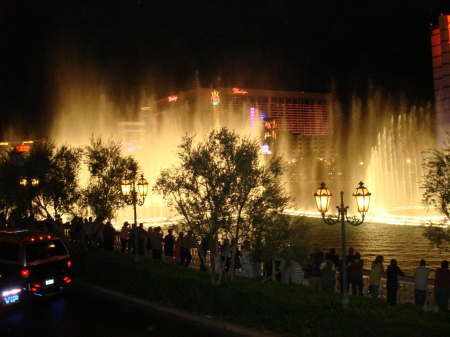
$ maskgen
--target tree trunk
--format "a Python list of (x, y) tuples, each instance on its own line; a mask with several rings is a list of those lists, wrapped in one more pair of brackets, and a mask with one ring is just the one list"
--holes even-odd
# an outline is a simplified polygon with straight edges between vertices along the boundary
[(234, 280), (235, 272), (235, 264), (236, 248), (236, 244), (233, 244), (233, 245), (230, 264), (230, 280), (232, 281)]

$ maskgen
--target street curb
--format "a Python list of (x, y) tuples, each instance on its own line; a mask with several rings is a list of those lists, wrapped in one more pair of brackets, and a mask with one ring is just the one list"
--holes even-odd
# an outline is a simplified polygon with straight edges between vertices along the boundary
[(239, 334), (243, 336), (256, 337), (281, 337), (281, 335), (268, 331), (264, 331), (262, 332), (258, 331), (231, 323), (226, 322), (206, 316), (202, 316), (175, 309), (147, 300), (141, 299), (127, 295), (127, 294), (95, 285), (76, 278), (72, 283), (78, 284), (109, 295), (128, 301), (151, 308), (155, 310), (182, 318), (186, 320), (195, 321), (198, 323), (212, 327), (221, 330)]

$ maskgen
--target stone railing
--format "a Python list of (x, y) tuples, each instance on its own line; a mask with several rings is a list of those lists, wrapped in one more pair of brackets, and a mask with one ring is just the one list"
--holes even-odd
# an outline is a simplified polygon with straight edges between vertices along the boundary
[[(404, 276), (399, 276), (399, 286), (397, 299), (397, 303), (402, 303), (400, 304), (409, 303), (414, 304), (414, 277)], [(434, 279), (428, 279), (427, 298), (424, 306), (424, 310), (429, 311), (438, 311), (438, 308), (435, 302), (434, 289)], [(371, 297), (369, 290), (369, 277), (370, 271), (364, 271), (363, 282), (363, 296)], [(383, 276), (379, 290), (378, 298), (386, 301), (387, 297), (386, 282), (386, 276)], [(198, 268), (200, 265), (200, 258), (197, 249), (193, 249), (191, 253), (193, 258), (191, 264), (192, 268)], [(339, 292), (340, 286), (338, 281), (335, 288), (335, 292)], [(308, 285), (308, 279), (304, 279), (304, 285)], [(207, 265), (209, 265), (209, 251), (207, 257)], [(236, 274), (240, 275), (240, 270), (236, 270)], [(352, 291), (350, 286), (349, 294), (352, 295)]]
[[(414, 277), (406, 276), (398, 276), (399, 284), (397, 299), (397, 303), (409, 303), (414, 304)], [(438, 311), (438, 308), (435, 302), (434, 289), (434, 280), (429, 278), (427, 289), (427, 296), (426, 301), (424, 306), (424, 310), (429, 311)], [(370, 271), (364, 271), (363, 281), (364, 283), (364, 287), (363, 292), (364, 296), (370, 297), (369, 288), (369, 277)], [(378, 297), (383, 300), (387, 300), (386, 281), (385, 275), (382, 279)], [(351, 295), (351, 288), (349, 293)]]

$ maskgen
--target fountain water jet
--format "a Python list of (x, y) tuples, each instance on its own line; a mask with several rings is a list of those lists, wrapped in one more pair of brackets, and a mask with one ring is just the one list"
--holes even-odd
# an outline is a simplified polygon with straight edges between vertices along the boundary
[(305, 211), (316, 212), (311, 192), (318, 188), (323, 179), (334, 194), (333, 203), (337, 203), (336, 196), (342, 190), (349, 196), (354, 191), (359, 181), (363, 181), (372, 194), (372, 198), (368, 218), (395, 223), (423, 223), (427, 221), (438, 221), (442, 218), (433, 210), (427, 210), (421, 206), (422, 192), (420, 188), (424, 171), (423, 164), (426, 157), (425, 151), (435, 147), (435, 126), (431, 104), (416, 106), (409, 104), (404, 100), (387, 97), (371, 88), (366, 99), (354, 97), (347, 110), (337, 98), (333, 103), (334, 133), (333, 140), (338, 151), (335, 159), (331, 154), (328, 162), (332, 162), (327, 173), (296, 185), (291, 190), (296, 197), (298, 207)]
[[(388, 209), (392, 209), (392, 216), (404, 216), (403, 221), (406, 222), (420, 218), (422, 223), (428, 219), (436, 220), (437, 214), (433, 209), (428, 211), (421, 207), (422, 194), (421, 185), (422, 177), (425, 173), (423, 165), (427, 155), (425, 151), (435, 147), (435, 135), (432, 108), (430, 104), (420, 107), (408, 104), (403, 100), (396, 100), (392, 98), (385, 98), (379, 93), (374, 93), (369, 97), (364, 109), (360, 107), (358, 112), (352, 111), (350, 116), (355, 114), (359, 116), (365, 115), (365, 126), (350, 130), (349, 145), (356, 143), (363, 137), (363, 146), (356, 147), (357, 151), (363, 153), (366, 170), (361, 178), (372, 193), (371, 215), (375, 216), (379, 213), (388, 214)], [(354, 106), (362, 107), (362, 104), (358, 104)]]
[[(327, 184), (334, 192), (336, 196), (341, 189), (350, 195), (361, 179), (373, 194), (369, 216), (387, 208), (396, 207), (410, 208), (420, 206), (421, 193), (419, 186), (422, 174), (423, 150), (434, 147), (434, 124), (431, 119), (431, 106), (418, 108), (383, 96), (373, 90), (366, 101), (356, 98), (352, 99), (350, 112), (346, 115), (339, 101), (333, 102), (333, 114), (335, 135), (331, 140), (339, 151), (330, 168)], [(75, 145), (88, 145), (92, 136), (126, 140), (118, 127), (118, 121), (138, 121), (145, 125), (145, 133), (140, 133), (141, 149), (136, 148), (132, 153), (141, 164), (147, 179), (152, 186), (161, 169), (168, 167), (174, 162), (176, 150), (182, 136), (197, 134), (199, 138), (211, 131), (212, 124), (205, 121), (201, 111), (185, 111), (185, 115), (155, 114), (154, 100), (150, 94), (137, 103), (112, 97), (106, 81), (98, 71), (91, 69), (76, 69), (70, 66), (58, 68), (58, 90), (53, 131), (50, 137), (60, 143), (67, 143)], [(314, 209), (312, 194), (323, 178), (317, 178), (301, 184), (290, 184), (291, 190), (296, 199), (297, 207), (305, 211)], [(146, 207), (140, 209), (140, 218), (166, 218), (171, 216), (159, 196), (150, 195), (146, 200)], [(131, 219), (131, 210), (126, 209), (118, 215), (118, 220)], [(250, 120), (248, 125), (244, 123), (239, 130), (243, 136), (250, 134)], [(339, 129), (337, 125), (346, 125)], [(149, 106), (149, 110), (141, 109)]]
[[(136, 105), (119, 99), (108, 94), (111, 90), (105, 85), (105, 81), (99, 73), (89, 69), (74, 69), (70, 67), (60, 67), (58, 79), (59, 89), (56, 101), (56, 110), (51, 137), (58, 143), (67, 143), (78, 146), (89, 145), (91, 137), (101, 137), (105, 140), (110, 137), (116, 140), (120, 140), (125, 144), (126, 154), (132, 154), (140, 164), (149, 185), (153, 185), (161, 170), (169, 167), (177, 159), (175, 155), (182, 136), (187, 136), (197, 135), (196, 140), (200, 139), (212, 130), (212, 125), (199, 106), (197, 111), (191, 111), (188, 104), (178, 105), (175, 112), (158, 113), (157, 103), (151, 95), (147, 95)], [(160, 196), (149, 193), (145, 201), (145, 205), (139, 209), (139, 218), (143, 221), (156, 218), (165, 219), (174, 215), (167, 208)], [(234, 121), (233, 128), (245, 136), (251, 133), (250, 121), (237, 124), (235, 118), (231, 117), (225, 122), (231, 125)], [(132, 210), (127, 207), (118, 213), (117, 221), (133, 219)], [(87, 180), (87, 171), (81, 178), (83, 184)], [(206, 94), (210, 95), (209, 88)]]

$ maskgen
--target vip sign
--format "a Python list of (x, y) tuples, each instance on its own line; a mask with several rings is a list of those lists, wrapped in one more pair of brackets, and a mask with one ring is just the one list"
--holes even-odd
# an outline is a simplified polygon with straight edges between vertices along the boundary
[(19, 301), (19, 295), (11, 295), (13, 296), (9, 296), (5, 298), (4, 297), (5, 304), (10, 304), (15, 303)]

